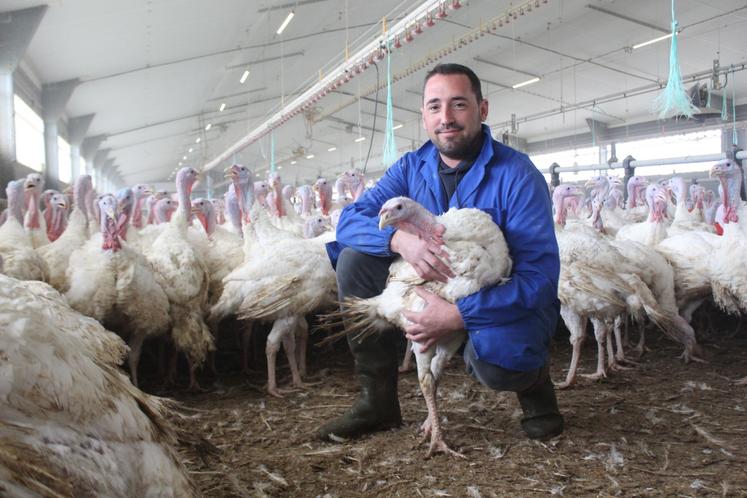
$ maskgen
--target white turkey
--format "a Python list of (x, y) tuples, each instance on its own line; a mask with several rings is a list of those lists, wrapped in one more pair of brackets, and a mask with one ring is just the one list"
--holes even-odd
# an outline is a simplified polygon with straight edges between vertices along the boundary
[(211, 322), (216, 323), (229, 315), (236, 315), (241, 319), (275, 321), (266, 346), (268, 377), (268, 392), (275, 396), (282, 396), (277, 387), (275, 370), (276, 356), (282, 342), (290, 363), (294, 386), (302, 386), (301, 370), (296, 357), (295, 336), (304, 338), (307, 328), (304, 315), (330, 305), (334, 300), (336, 292), (335, 274), (328, 260), (324, 244), (331, 240), (332, 234), (311, 239), (304, 239), (274, 227), (263, 209), (256, 204), (251, 213), (252, 223), (245, 226), (245, 243), (250, 244), (255, 240), (251, 254), (244, 262), (224, 279), (224, 290), (219, 300), (211, 309)]
[(71, 254), (67, 274), (69, 286), (66, 297), (72, 307), (83, 314), (95, 318), (108, 328), (117, 332), (127, 339), (130, 347), (129, 365), (134, 385), (138, 385), (138, 365), (143, 343), (146, 338), (166, 334), (170, 323), (168, 300), (164, 291), (154, 277), (153, 268), (143, 255), (123, 241), (121, 233), (125, 216), (116, 212), (117, 202), (113, 196), (108, 195), (99, 200), (101, 236), (95, 237)]
[(166, 401), (147, 395), (134, 387), (117, 367), (128, 350), (120, 338), (104, 329), (97, 321), (73, 311), (53, 288), (38, 282), (23, 282), (0, 275), (0, 350), (4, 351), (0, 358), (0, 438), (3, 442), (0, 454), (0, 494), (7, 496), (97, 496), (120, 497), (143, 496), (196, 496), (198, 492), (176, 453), (174, 445), (181, 436), (164, 416), (171, 408)]
[(66, 273), (71, 253), (83, 245), (88, 239), (88, 218), (85, 200), (92, 188), (92, 183), (90, 175), (82, 175), (75, 181), (73, 208), (66, 230), (57, 240), (45, 246), (39, 248), (38, 252), (46, 262), (49, 268), (49, 283), (59, 291), (64, 293), (67, 289)]
[(671, 333), (673, 318), (660, 308), (649, 288), (637, 273), (637, 268), (603, 237), (585, 223), (566, 223), (567, 208), (571, 203), (567, 200), (583, 195), (579, 188), (571, 185), (560, 185), (553, 191), (553, 199), (556, 215), (556, 236), (558, 241), (561, 266), (558, 294), (561, 304), (561, 315), (569, 331), (573, 352), (570, 367), (565, 381), (557, 386), (564, 389), (574, 383), (582, 345), (585, 340), (587, 320), (591, 320), (597, 342), (597, 371), (587, 377), (594, 379), (606, 376), (604, 357), (608, 334), (616, 319), (625, 313), (640, 321), (644, 312), (666, 333)]
[(38, 280), (47, 281), (49, 277), (49, 271), (46, 263), (33, 248), (31, 238), (24, 228), (22, 210), (24, 195), (24, 180), (9, 181), (6, 191), (8, 202), (8, 219), (0, 228), (0, 255), (4, 260), (4, 274), (22, 280)]
[[(405, 197), (396, 197), (384, 203), (380, 211), (380, 228), (391, 226), (443, 245), (444, 252), (448, 255), (449, 265), (455, 275), (445, 283), (423, 280), (409, 263), (401, 259), (396, 260), (390, 267), (387, 286), (380, 295), (368, 299), (346, 298), (340, 311), (327, 316), (327, 321), (344, 320), (345, 332), (355, 340), (371, 334), (391, 329), (392, 325), (404, 329), (411, 324), (402, 313), (407, 310), (422, 312), (425, 302), (416, 291), (420, 286), (452, 303), (485, 287), (505, 282), (511, 273), (512, 263), (504, 236), (489, 214), (475, 208), (453, 209), (439, 216), (435, 216), (415, 201)], [(421, 352), (422, 346), (415, 341), (411, 347), (416, 357), (419, 383), (428, 408), (428, 416), (421, 427), (425, 438), (430, 437), (428, 456), (438, 451), (457, 456), (462, 455), (450, 449), (444, 440), (436, 404), (437, 385), (444, 368), (466, 338), (466, 331), (459, 331), (443, 336), (433, 347)]]
[(24, 220), (24, 227), (29, 234), (34, 248), (40, 247), (49, 243), (46, 224), (39, 207), (39, 202), (44, 186), (44, 179), (42, 175), (37, 173), (32, 173), (27, 176), (24, 184), (25, 194), (25, 203), (27, 208)]
[(204, 320), (207, 303), (209, 279), (205, 262), (198, 250), (191, 245), (187, 237), (191, 208), (190, 193), (199, 173), (192, 168), (186, 167), (179, 170), (176, 177), (176, 184), (179, 205), (170, 222), (146, 252), (146, 256), (154, 268), (156, 280), (164, 290), (168, 298), (171, 321), (171, 338), (177, 350), (186, 354), (189, 363), (190, 389), (199, 388), (195, 373), (205, 360), (208, 352), (214, 350), (214, 340)]

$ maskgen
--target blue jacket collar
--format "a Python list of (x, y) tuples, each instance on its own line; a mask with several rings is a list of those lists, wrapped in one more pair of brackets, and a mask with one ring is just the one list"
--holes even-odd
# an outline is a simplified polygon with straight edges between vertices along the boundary
[[(493, 158), (494, 152), (493, 140), (488, 126), (482, 123), (482, 131), (484, 138), (481, 150), (473, 165), (461, 180), (457, 188), (462, 207), (467, 207), (473, 205), (472, 197), (485, 175), (485, 169)], [(416, 153), (419, 160), (421, 174), (432, 192), (441, 211), (445, 212), (451, 206), (443, 206), (443, 188), (439, 179), (438, 169), (439, 159), (439, 152), (432, 142), (428, 140)]]

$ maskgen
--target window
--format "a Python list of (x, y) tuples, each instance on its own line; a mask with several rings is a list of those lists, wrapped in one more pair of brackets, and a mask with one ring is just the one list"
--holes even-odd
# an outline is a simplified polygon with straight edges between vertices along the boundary
[(26, 166), (37, 171), (42, 171), (45, 161), (44, 132), (44, 126), (42, 118), (27, 104), (18, 95), (14, 95), (14, 106), (15, 116), (14, 116), (16, 139), (16, 160)]
[(72, 179), (72, 169), (71, 152), (69, 143), (59, 136), (58, 137), (58, 180), (69, 185)]
[[(721, 130), (717, 129), (641, 140), (620, 143), (616, 144), (616, 154), (620, 161), (629, 155), (639, 160), (646, 160), (712, 154), (717, 154), (721, 152)], [(671, 175), (702, 171), (706, 178), (713, 161), (701, 163), (677, 164), (636, 168), (636, 175), (646, 176), (661, 175)]]
[[(535, 165), (544, 175), (547, 181), (550, 182), (550, 175), (548, 169), (552, 163), (556, 163), (562, 168), (576, 166), (585, 166), (599, 164), (606, 161), (608, 146), (603, 146), (599, 147), (591, 147), (541, 154), (536, 154), (529, 157)], [(570, 182), (583, 181), (601, 174), (599, 169), (591, 171), (570, 172), (560, 173), (562, 182)]]

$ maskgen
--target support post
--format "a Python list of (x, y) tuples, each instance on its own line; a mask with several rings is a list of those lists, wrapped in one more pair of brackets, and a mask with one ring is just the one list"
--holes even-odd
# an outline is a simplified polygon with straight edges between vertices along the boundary
[(79, 80), (75, 79), (42, 85), (42, 100), (44, 127), (45, 153), (45, 167), (44, 172), (46, 180), (46, 185), (50, 188), (60, 189), (58, 147), (58, 122), (64, 111), (66, 105), (75, 88), (79, 84)]
[(628, 191), (627, 186), (629, 181), (635, 174), (635, 167), (631, 165), (631, 162), (636, 160), (629, 154), (623, 161), (624, 177), (623, 194), (624, 198), (624, 202), (627, 203)]
[(95, 115), (89, 114), (83, 116), (71, 118), (68, 122), (68, 137), (70, 142), (71, 156), (72, 181), (74, 182), (80, 174), (81, 158), (81, 146), (87, 132)]
[(47, 9), (46, 5), (25, 9), (0, 12), (0, 187), (0, 196), (5, 197), (5, 186), (15, 175), (16, 152), (14, 110), (14, 95), (13, 74), (24, 55)]

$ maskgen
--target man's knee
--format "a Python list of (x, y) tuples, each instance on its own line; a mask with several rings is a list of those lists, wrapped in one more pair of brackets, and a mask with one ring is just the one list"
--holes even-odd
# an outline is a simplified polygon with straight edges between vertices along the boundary
[(374, 256), (359, 252), (346, 246), (340, 254), (338, 258), (336, 271), (339, 295), (341, 299), (350, 296), (365, 298), (376, 296), (382, 292), (385, 286), (389, 268), (393, 258)]
[(523, 372), (505, 369), (500, 366), (480, 360), (477, 356), (471, 341), (467, 341), (465, 347), (464, 356), (467, 372), (474, 378), (487, 387), (497, 391), (506, 391), (519, 392), (525, 390), (535, 382), (539, 373), (539, 369), (528, 372)]

